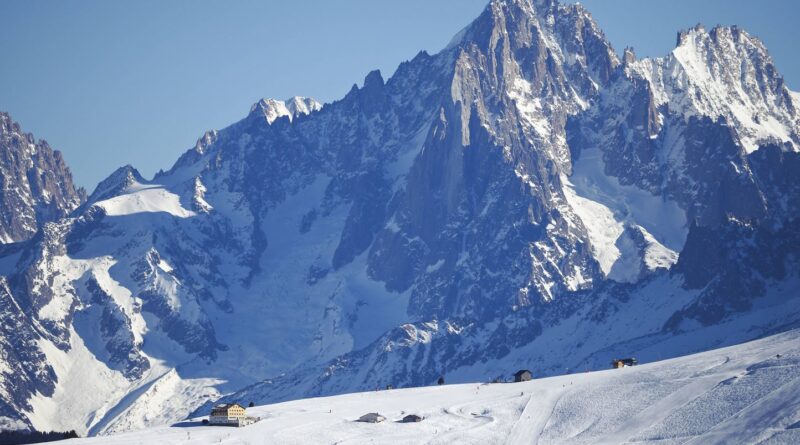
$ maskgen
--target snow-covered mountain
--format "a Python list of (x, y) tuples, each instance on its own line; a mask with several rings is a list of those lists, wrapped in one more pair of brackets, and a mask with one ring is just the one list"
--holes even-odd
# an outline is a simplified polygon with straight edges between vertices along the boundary
[(251, 109), (251, 113), (261, 112), (269, 125), (280, 117), (287, 117), (290, 121), (298, 116), (309, 114), (322, 108), (322, 105), (313, 98), (299, 97), (295, 96), (285, 101), (275, 100), (276, 99), (265, 98), (256, 103)]
[(457, 382), (489, 379), (516, 367), (534, 367), (538, 375), (604, 366), (613, 355), (634, 355), (647, 360), (671, 357), (747, 340), (783, 330), (799, 321), (800, 181), (798, 97), (786, 87), (761, 42), (737, 28), (694, 29), (680, 33), (676, 49), (665, 58), (638, 60), (626, 50), (621, 62), (589, 14), (581, 5), (561, 5), (552, 0), (495, 0), (435, 56), (421, 52), (386, 80), (375, 70), (340, 100), (322, 107), (312, 99), (260, 100), (244, 119), (224, 129), (207, 133), (168, 170), (147, 181), (130, 165), (113, 172), (71, 216), (46, 224), (32, 240), (3, 247), (0, 253), (2, 340), (0, 344), (0, 419), (41, 429), (107, 433), (172, 421), (227, 393), (261, 403), (374, 388), (431, 384), (442, 374)]
[[(481, 443), (537, 444), (794, 444), (800, 442), (800, 334), (795, 330), (748, 343), (679, 358), (619, 369), (567, 375), (516, 383), (471, 383), (408, 389), (383, 390), (295, 401), (247, 409), (247, 414), (262, 418), (256, 424), (242, 428), (203, 426), (198, 418), (163, 427), (100, 438), (73, 440), (67, 444), (180, 444), (188, 442), (196, 444), (230, 443), (245, 444), (278, 443), (283, 444), (373, 443), (418, 444)], [(379, 412), (387, 421), (375, 424), (354, 421), (367, 412)], [(424, 417), (419, 423), (399, 423), (409, 413)]]

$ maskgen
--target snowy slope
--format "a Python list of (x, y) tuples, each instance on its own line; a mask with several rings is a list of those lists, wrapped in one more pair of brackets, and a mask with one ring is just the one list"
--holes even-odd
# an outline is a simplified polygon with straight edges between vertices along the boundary
[[(573, 165), (572, 176), (561, 178), (565, 185), (564, 191), (567, 201), (586, 227), (592, 246), (594, 254), (606, 276), (618, 282), (637, 282), (641, 277), (641, 269), (652, 270), (671, 267), (677, 260), (678, 254), (685, 242), (688, 230), (685, 212), (677, 203), (631, 185), (622, 185), (616, 178), (606, 175), (601, 152), (597, 148), (582, 151), (580, 158)], [(638, 252), (628, 236), (624, 236), (626, 229), (639, 231), (647, 244), (643, 252)]]
[[(419, 443), (596, 444), (646, 443), (659, 444), (791, 444), (800, 439), (800, 330), (794, 330), (748, 343), (688, 356), (628, 368), (573, 374), (518, 383), (493, 384), (477, 383), (367, 392), (325, 398), (309, 399), (250, 408), (247, 414), (264, 419), (254, 425), (236, 429), (200, 425), (199, 418), (164, 427), (93, 439), (71, 440), (68, 444), (231, 444), (317, 444), (338, 443), (347, 444), (376, 443), (415, 444)], [(379, 412), (388, 420), (378, 424), (357, 423), (353, 421), (366, 412)], [(421, 423), (405, 424), (396, 421), (412, 413), (425, 417)], [(535, 362), (529, 366), (536, 373)]]
[(223, 401), (249, 400), (260, 404), (294, 399), (301, 393), (307, 397), (352, 392), (356, 389), (381, 387), (390, 383), (397, 386), (416, 386), (432, 384), (443, 371), (453, 384), (493, 378), (505, 374), (509, 368), (525, 368), (536, 362), (538, 375), (552, 376), (575, 370), (587, 370), (605, 367), (609, 356), (634, 355), (645, 361), (656, 361), (749, 341), (800, 323), (800, 281), (797, 277), (778, 284), (771, 283), (768, 295), (756, 299), (749, 311), (733, 314), (714, 324), (706, 326), (682, 314), (698, 299), (699, 291), (678, 288), (679, 278), (659, 273), (638, 286), (622, 285), (608, 286), (605, 290), (551, 303), (547, 312), (531, 320), (535, 316), (526, 311), (519, 311), (500, 320), (466, 324), (461, 320), (436, 320), (406, 324), (389, 332), (368, 347), (342, 356), (324, 364), (304, 367), (266, 380), (225, 397)]

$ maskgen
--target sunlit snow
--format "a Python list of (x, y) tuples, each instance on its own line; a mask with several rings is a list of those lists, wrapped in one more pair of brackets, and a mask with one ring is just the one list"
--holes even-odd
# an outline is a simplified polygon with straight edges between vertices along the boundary
[[(521, 383), (475, 383), (377, 391), (303, 400), (249, 408), (248, 415), (262, 417), (261, 422), (242, 428), (202, 426), (199, 418), (164, 427), (110, 436), (64, 442), (68, 444), (98, 443), (124, 445), (142, 444), (223, 443), (244, 445), (270, 443), (290, 444), (371, 443), (413, 444), (490, 443), (523, 444), (617, 444), (621, 443), (664, 444), (689, 443), (693, 444), (758, 443), (767, 439), (774, 443), (797, 443), (800, 433), (800, 329), (744, 344), (674, 359), (631, 367), (533, 380)], [(358, 417), (369, 412), (379, 412), (387, 421), (375, 424), (355, 422)], [(424, 418), (420, 423), (398, 423), (407, 414), (416, 414)], [(508, 377), (517, 370), (509, 368)], [(536, 377), (535, 364), (530, 364)]]

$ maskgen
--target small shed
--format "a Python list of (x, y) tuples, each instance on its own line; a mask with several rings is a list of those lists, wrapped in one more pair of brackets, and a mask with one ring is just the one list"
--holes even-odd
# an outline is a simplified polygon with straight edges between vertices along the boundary
[(530, 381), (532, 378), (532, 372), (528, 370), (518, 370), (514, 375), (514, 380), (515, 382), (519, 382)]
[(359, 422), (372, 423), (379, 423), (385, 420), (386, 420), (386, 418), (378, 413), (367, 413), (359, 418), (357, 421)]
[(404, 423), (413, 423), (420, 422), (424, 419), (422, 417), (414, 414), (409, 414), (403, 418), (401, 422)]
[(613, 359), (611, 363), (612, 364), (612, 368), (619, 369), (617, 368), (622, 368), (628, 366), (634, 366), (637, 364), (637, 360), (634, 358), (623, 358), (621, 359)]

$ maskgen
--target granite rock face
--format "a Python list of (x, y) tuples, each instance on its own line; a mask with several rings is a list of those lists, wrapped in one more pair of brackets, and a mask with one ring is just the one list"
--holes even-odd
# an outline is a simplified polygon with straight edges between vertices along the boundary
[(80, 205), (86, 198), (84, 190), (73, 184), (71, 173), (66, 165), (60, 152), (52, 149), (45, 140), (36, 140), (30, 133), (24, 133), (19, 124), (13, 121), (9, 114), (0, 112), (0, 178), (3, 188), (0, 192), (0, 242), (5, 243), (19, 242), (31, 238), (45, 222), (53, 221), (66, 216)]

